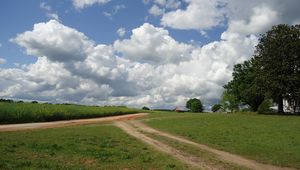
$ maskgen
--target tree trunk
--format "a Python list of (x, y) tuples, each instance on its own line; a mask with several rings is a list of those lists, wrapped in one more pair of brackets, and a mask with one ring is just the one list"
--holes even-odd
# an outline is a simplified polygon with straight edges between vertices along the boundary
[(284, 114), (282, 113), (284, 113), (283, 106), (283, 98), (281, 95), (278, 99), (278, 113)]

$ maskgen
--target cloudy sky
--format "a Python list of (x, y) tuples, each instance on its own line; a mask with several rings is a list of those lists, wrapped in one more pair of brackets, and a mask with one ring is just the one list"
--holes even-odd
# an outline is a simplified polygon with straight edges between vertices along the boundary
[(62, 1), (52, 0), (1, 0), (0, 5), (0, 98), (7, 98), (53, 102), (68, 102), (86, 104), (111, 105), (127, 105), (133, 107), (147, 106), (153, 108), (173, 108), (177, 106), (184, 106), (188, 98), (200, 98), (206, 106), (217, 103), (223, 91), (222, 86), (231, 79), (233, 65), (248, 59), (253, 55), (255, 46), (258, 42), (258, 35), (270, 29), (272, 25), (281, 24), (300, 24), (300, 0), (161, 0), (66, 0)]

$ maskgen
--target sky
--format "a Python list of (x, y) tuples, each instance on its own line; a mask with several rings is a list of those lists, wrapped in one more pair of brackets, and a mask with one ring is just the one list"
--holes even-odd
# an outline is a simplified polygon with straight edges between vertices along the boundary
[(169, 108), (184, 107), (186, 102), (190, 98), (199, 98), (206, 107), (219, 102), (225, 84), (232, 79), (233, 66), (252, 57), (259, 39), (259, 35), (264, 33), (274, 25), (281, 24), (300, 24), (300, 0), (183, 0), (66, 0), (62, 1), (52, 0), (1, 0), (0, 8), (0, 98), (7, 98), (19, 100), (37, 100), (42, 102), (63, 103), (74, 103), (92, 105), (125, 105), (131, 107)]

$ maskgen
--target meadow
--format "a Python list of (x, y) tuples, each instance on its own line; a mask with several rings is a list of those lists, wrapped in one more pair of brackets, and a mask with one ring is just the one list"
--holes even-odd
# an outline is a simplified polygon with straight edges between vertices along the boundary
[(259, 115), (254, 113), (248, 114), (239, 113), (233, 114), (192, 113), (169, 113), (154, 113), (149, 116), (150, 119), (144, 121), (150, 126), (174, 134), (185, 137), (187, 139), (219, 149), (238, 154), (250, 159), (256, 160), (260, 162), (282, 166), (286, 166), (300, 168), (300, 116), (293, 116)]
[(126, 114), (137, 113), (141, 112), (141, 110), (124, 107), (110, 106), (103, 107), (95, 106), (89, 106), (69, 104), (52, 104), (30, 103), (3, 102), (0, 102), (0, 124), (18, 123), (39, 122), (51, 121), (64, 120), (101, 117)]
[(186, 166), (169, 156), (155, 150), (134, 138), (126, 134), (118, 128), (109, 124), (102, 124), (93, 125), (77, 126), (61, 128), (16, 132), (0, 132), (0, 163), (0, 169), (186, 169)]

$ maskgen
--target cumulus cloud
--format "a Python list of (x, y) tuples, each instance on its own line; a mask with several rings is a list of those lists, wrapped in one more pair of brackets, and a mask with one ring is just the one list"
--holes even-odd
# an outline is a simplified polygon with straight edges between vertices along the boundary
[(107, 3), (111, 1), (109, 0), (72, 0), (73, 2), (73, 6), (77, 9), (81, 9), (89, 7), (95, 4), (97, 4), (102, 5)]
[(196, 30), (200, 31), (212, 29), (218, 26), (224, 26), (225, 22), (228, 22), (228, 31), (241, 33), (246, 35), (263, 33), (267, 30), (271, 28), (272, 25), (284, 23), (287, 24), (295, 24), (300, 23), (300, 13), (297, 7), (300, 5), (300, 1), (294, 0), (290, 0), (283, 3), (279, 0), (268, 0), (264, 1), (256, 0), (247, 0), (243, 1), (237, 0), (184, 0), (187, 5), (187, 7), (183, 9), (172, 10), (164, 13), (161, 19), (161, 24), (164, 26), (176, 29), (189, 30)]
[[(283, 21), (290, 22), (295, 22), (300, 19), (287, 13), (287, 8), (294, 9), (296, 4), (286, 4), (280, 7), (276, 8), (275, 2), (267, 1), (263, 4), (259, 1), (248, 4), (250, 8), (238, 9), (243, 5), (248, 6), (237, 0), (228, 2), (222, 7), (224, 1), (186, 0), (187, 9), (175, 9), (169, 8), (170, 12), (163, 14), (162, 19), (169, 15), (178, 15), (178, 21), (184, 22), (185, 26), (178, 23), (168, 21), (165, 26), (181, 29), (195, 29), (201, 31), (223, 24), (225, 14), (228, 19), (228, 28), (222, 35), (218, 41), (211, 42), (202, 46), (194, 45), (178, 42), (171, 36), (166, 28), (156, 27), (147, 22), (132, 30), (130, 38), (117, 40), (112, 44), (98, 44), (76, 29), (66, 26), (55, 20), (51, 20), (45, 23), (39, 23), (34, 25), (32, 30), (21, 33), (11, 40), (23, 48), (27, 54), (37, 57), (37, 62), (20, 68), (8, 69), (0, 69), (0, 97), (41, 100), (55, 102), (71, 102), (89, 104), (116, 105), (125, 105), (139, 107), (145, 105), (155, 108), (172, 108), (176, 106), (184, 106), (187, 99), (193, 97), (199, 98), (207, 105), (217, 102), (223, 90), (222, 86), (230, 80), (233, 66), (251, 57), (259, 38), (252, 33), (258, 33), (268, 28), (269, 25)], [(162, 8), (166, 1), (155, 1), (156, 5)], [(216, 10), (217, 14), (205, 13), (205, 10)], [(189, 18), (190, 12), (196, 16)], [(124, 30), (120, 29), (119, 34), (122, 35)], [(239, 10), (241, 15), (235, 15)]]
[(2, 64), (6, 63), (6, 59), (0, 57), (0, 64)]
[(35, 24), (32, 31), (27, 31), (21, 34), (18, 34), (16, 38), (10, 40), (25, 48), (28, 55), (36, 56), (40, 57), (41, 56), (47, 56), (50, 60), (55, 61), (63, 61), (67, 60), (71, 61), (77, 61), (85, 59), (85, 53), (89, 47), (93, 45), (93, 42), (89, 40), (84, 34), (74, 29), (65, 26), (61, 24), (55, 20), (51, 20), (46, 23), (41, 23)]
[(218, 0), (187, 0), (185, 1), (189, 4), (188, 5), (186, 9), (179, 9), (165, 13), (162, 17), (161, 21), (161, 25), (171, 27), (177, 29), (183, 29), (187, 30), (189, 29), (202, 30), (209, 29), (213, 27), (217, 26), (223, 23), (225, 18), (224, 15), (224, 11), (220, 8), (218, 7), (222, 5), (222, 2)]
[(130, 39), (122, 40), (118, 40), (114, 43), (114, 47), (116, 51), (122, 53), (124, 57), (130, 59), (131, 61), (153, 63), (157, 63), (155, 64), (162, 63), (162, 64), (169, 63), (177, 63), (184, 60), (188, 60), (189, 58), (188, 54), (191, 46), (186, 44), (177, 42), (169, 35), (168, 31), (162, 28), (157, 28), (152, 25), (148, 23), (146, 23), (141, 26), (133, 30)]

